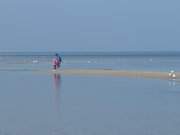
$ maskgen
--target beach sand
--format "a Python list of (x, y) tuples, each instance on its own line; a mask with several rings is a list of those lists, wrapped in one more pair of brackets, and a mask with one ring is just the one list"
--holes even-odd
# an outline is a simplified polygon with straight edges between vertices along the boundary
[(10, 71), (17, 72), (15, 71), (22, 72), (30, 72), (44, 74), (53, 74), (70, 75), (87, 76), (107, 76), (124, 77), (142, 78), (146, 78), (163, 79), (180, 79), (180, 72), (176, 72), (170, 73), (172, 72), (158, 71), (154, 71), (140, 70), (136, 71), (130, 70), (122, 70), (104, 69), (75, 69), (77, 68), (71, 69), (59, 69), (55, 70), (43, 69), (27, 69), (15, 68), (17, 69), (11, 68), (7, 68), (5, 69), (0, 69), (0, 71)]
[(166, 72), (150, 71), (131, 71), (119, 70), (103, 69), (62, 69), (58, 70), (53, 70), (48, 72), (51, 73), (55, 74), (70, 75), (77, 75), (94, 76), (108, 76), (125, 77), (134, 77), (138, 78), (137, 77), (147, 78), (164, 79), (176, 79), (180, 78), (180, 72), (175, 72), (175, 77), (170, 76), (169, 73), (170, 72)]

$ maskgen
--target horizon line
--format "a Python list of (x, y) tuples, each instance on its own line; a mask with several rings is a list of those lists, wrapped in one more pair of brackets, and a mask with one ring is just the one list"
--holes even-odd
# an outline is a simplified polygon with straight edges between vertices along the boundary
[(55, 51), (41, 51), (43, 52), (37, 51), (0, 51), (0, 56), (24, 56), (22, 55), (29, 56), (52, 56), (56, 53), (58, 53), (63, 56), (95, 56), (101, 56), (105, 55), (110, 56), (168, 56), (180, 56), (180, 51), (105, 51), (81, 51), (83, 52), (77, 51), (61, 51), (63, 52)]

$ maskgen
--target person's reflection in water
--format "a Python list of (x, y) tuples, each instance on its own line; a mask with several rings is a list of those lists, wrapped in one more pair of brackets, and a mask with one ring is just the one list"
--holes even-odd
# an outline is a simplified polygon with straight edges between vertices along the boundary
[(61, 82), (61, 75), (59, 74), (53, 74), (53, 78), (54, 88), (54, 103), (56, 110), (56, 111), (58, 114), (59, 116), (60, 110), (60, 96)]
[(61, 83), (61, 78), (60, 74), (54, 74), (53, 76), (54, 80), (53, 78), (54, 82), (54, 86), (57, 91), (59, 91)]
[(52, 134), (64, 134), (64, 131), (62, 127), (60, 126), (62, 125), (61, 118), (61, 111), (60, 107), (61, 101), (61, 86), (62, 82), (61, 75), (59, 74), (53, 74), (53, 82), (54, 86), (53, 93), (53, 102), (55, 114), (54, 117), (55, 118), (54, 121), (56, 123), (52, 130)]

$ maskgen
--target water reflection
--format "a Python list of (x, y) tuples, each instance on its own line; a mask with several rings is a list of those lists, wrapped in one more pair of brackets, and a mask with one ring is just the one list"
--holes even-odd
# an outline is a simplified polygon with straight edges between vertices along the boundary
[(54, 96), (53, 97), (55, 109), (58, 115), (59, 115), (60, 111), (60, 101), (61, 97), (60, 99), (61, 85), (61, 75), (59, 74), (53, 74), (53, 78), (54, 90), (53, 88), (54, 93), (53, 91)]
[(54, 85), (54, 89), (55, 87), (56, 91), (59, 91), (61, 84), (61, 75), (59, 74), (54, 74), (53, 77)]
[(170, 87), (175, 87), (176, 85), (176, 81), (174, 80), (169, 80), (169, 82), (168, 82)]

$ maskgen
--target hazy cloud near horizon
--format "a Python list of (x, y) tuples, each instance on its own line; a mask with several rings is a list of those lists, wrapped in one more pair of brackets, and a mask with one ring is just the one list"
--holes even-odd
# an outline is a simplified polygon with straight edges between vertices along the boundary
[(164, 51), (180, 50), (180, 18), (179, 16), (180, 10), (179, 6), (180, 2), (177, 0), (167, 1), (169, 0), (153, 0), (149, 1), (139, 0), (28, 0), (0, 0), (0, 51), (155, 51), (166, 50)]

